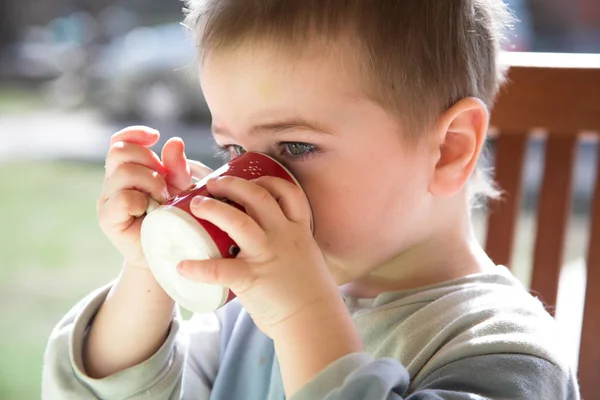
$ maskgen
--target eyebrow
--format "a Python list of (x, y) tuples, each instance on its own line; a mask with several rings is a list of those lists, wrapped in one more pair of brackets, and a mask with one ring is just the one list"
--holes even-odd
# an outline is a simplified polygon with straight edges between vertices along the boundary
[[(249, 133), (251, 135), (266, 134), (275, 134), (292, 130), (308, 130), (325, 134), (332, 134), (332, 130), (323, 124), (301, 118), (294, 118), (256, 125), (250, 128)], [(231, 136), (225, 128), (212, 124), (212, 130), (213, 134), (224, 136)]]

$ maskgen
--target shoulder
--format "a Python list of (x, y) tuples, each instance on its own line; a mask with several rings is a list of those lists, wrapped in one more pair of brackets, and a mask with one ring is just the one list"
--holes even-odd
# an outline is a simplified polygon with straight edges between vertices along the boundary
[(570, 356), (561, 343), (561, 337), (556, 322), (546, 311), (542, 303), (534, 297), (505, 269), (497, 273), (472, 276), (405, 294), (401, 294), (396, 298), (390, 296), (386, 304), (357, 319), (358, 326), (363, 326), (365, 343), (378, 357), (391, 357), (399, 359), (408, 369), (411, 377), (432, 371), (459, 360), (488, 355), (510, 354), (536, 357), (557, 366), (559, 370), (569, 373)]
[(521, 285), (498, 283), (483, 282), (458, 289), (438, 299), (430, 304), (447, 324), (448, 340), (443, 349), (444, 356), (452, 358), (491, 354), (518, 354), (535, 356), (548, 361), (558, 366), (563, 370), (568, 370), (568, 355), (564, 352), (558, 327), (555, 320), (546, 310), (541, 301), (530, 294)]
[(497, 276), (486, 276), (451, 287), (448, 292), (426, 305), (422, 311), (433, 314), (439, 325), (437, 336), (443, 338), (443, 344), (437, 346), (429, 362), (430, 367), (448, 364), (463, 359), (475, 357), (505, 354), (535, 357), (556, 366), (558, 370), (568, 376), (570, 368), (570, 356), (562, 342), (560, 331), (554, 318), (548, 313), (540, 300), (533, 296), (507, 271)]

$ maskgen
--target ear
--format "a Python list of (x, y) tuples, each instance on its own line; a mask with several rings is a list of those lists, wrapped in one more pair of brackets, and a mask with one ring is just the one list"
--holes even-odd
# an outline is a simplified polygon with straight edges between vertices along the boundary
[(485, 141), (489, 122), (489, 113), (485, 104), (477, 98), (465, 98), (458, 102), (442, 115), (436, 128), (439, 148), (439, 158), (435, 167), (433, 178), (430, 182), (429, 191), (436, 196), (450, 196), (455, 194), (463, 188), (476, 167), (478, 158)]

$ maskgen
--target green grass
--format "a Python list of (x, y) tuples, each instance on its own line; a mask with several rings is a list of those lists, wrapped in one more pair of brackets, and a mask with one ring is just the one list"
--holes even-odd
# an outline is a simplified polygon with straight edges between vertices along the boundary
[(33, 90), (10, 86), (0, 86), (0, 113), (17, 113), (40, 107), (44, 103), (44, 99), (40, 93)]
[(72, 305), (94, 288), (114, 278), (120, 267), (120, 257), (103, 235), (97, 224), (95, 204), (101, 185), (104, 170), (101, 166), (70, 163), (31, 162), (23, 163), (0, 164), (0, 239), (0, 398), (4, 400), (18, 400), (39, 399), (43, 351), (51, 330)]

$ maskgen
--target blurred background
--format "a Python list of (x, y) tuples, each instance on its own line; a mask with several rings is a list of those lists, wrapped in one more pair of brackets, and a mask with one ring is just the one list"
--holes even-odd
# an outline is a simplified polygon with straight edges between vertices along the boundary
[[(194, 48), (190, 35), (180, 24), (182, 3), (176, 0), (0, 0), (0, 399), (39, 399), (42, 354), (50, 331), (73, 304), (91, 290), (113, 279), (120, 269), (120, 257), (100, 232), (96, 222), (95, 205), (103, 177), (103, 161), (111, 134), (130, 124), (150, 125), (162, 131), (161, 145), (169, 136), (181, 136), (186, 142), (188, 155), (214, 167), (220, 164), (211, 151), (210, 116), (197, 81)], [(511, 40), (510, 51), (600, 53), (600, 1), (593, 0), (509, 0), (510, 5), (520, 21)], [(568, 246), (563, 290), (573, 301), (556, 315), (565, 328), (568, 343), (575, 349), (578, 342), (576, 325), (580, 320), (585, 273), (583, 260), (586, 241), (586, 225), (595, 161), (595, 142), (581, 144), (574, 187), (575, 199)], [(526, 197), (514, 264), (517, 276), (527, 285), (529, 276), (525, 266), (530, 259), (536, 199), (541, 174), (544, 140), (533, 140), (530, 144), (524, 184)], [(480, 214), (475, 214), (478, 233), (483, 238), (484, 224)]]

